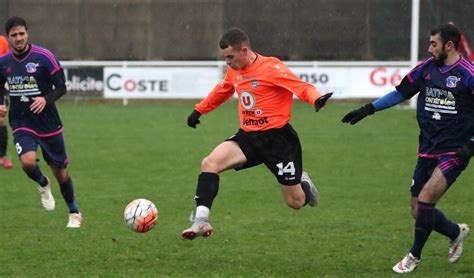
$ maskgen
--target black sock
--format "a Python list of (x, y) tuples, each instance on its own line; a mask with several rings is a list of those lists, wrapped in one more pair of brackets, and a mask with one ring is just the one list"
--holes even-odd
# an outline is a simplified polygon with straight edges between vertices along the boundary
[(412, 255), (418, 258), (421, 258), (421, 254), (422, 250), (432, 231), (434, 226), (434, 210), (435, 204), (425, 203), (418, 200), (417, 209), (417, 215), (415, 223), (414, 242), (410, 251)]
[(6, 153), (8, 141), (8, 136), (7, 127), (5, 126), (0, 126), (0, 158), (6, 156)]
[(71, 213), (78, 213), (78, 208), (74, 192), (72, 180), (71, 180), (70, 176), (66, 182), (67, 183), (60, 184), (60, 190), (63, 197), (69, 209), (70, 214)]
[(217, 195), (219, 186), (219, 175), (215, 173), (203, 172), (198, 176), (198, 181), (195, 199), (197, 206), (207, 206), (210, 210), (214, 199)]
[(446, 236), (452, 240), (456, 239), (459, 234), (460, 231), (459, 226), (448, 219), (445, 216), (441, 211), (435, 208), (434, 211), (434, 218), (435, 220), (433, 230), (434, 230), (439, 233)]
[(45, 177), (42, 173), (38, 165), (36, 165), (34, 169), (30, 172), (26, 170), (25, 171), (28, 176), (29, 177), (34, 181), (38, 183), (39, 185), (43, 187), (47, 186), (48, 183), (46, 178)]

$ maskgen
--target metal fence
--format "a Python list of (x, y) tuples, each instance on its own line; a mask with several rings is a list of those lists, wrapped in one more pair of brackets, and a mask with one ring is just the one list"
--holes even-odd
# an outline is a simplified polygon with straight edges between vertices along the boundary
[[(276, 56), (284, 60), (331, 61), (409, 60), (411, 0), (201, 0), (1, 0), (0, 5), (0, 22), (13, 15), (23, 16), (28, 21), (31, 41), (49, 48), (62, 60), (130, 60), (141, 61), (164, 60), (216, 60), (220, 56), (217, 44), (220, 35), (230, 26), (238, 26), (248, 32), (254, 49), (264, 55)], [(440, 23), (453, 20), (466, 35), (468, 39), (474, 40), (472, 22), (473, 0), (422, 0), (420, 12), (420, 58), (425, 57), (430, 28)]]

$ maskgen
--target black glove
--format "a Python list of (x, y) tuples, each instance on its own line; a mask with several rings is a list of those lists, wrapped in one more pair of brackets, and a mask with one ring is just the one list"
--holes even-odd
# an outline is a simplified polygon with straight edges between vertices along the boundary
[(374, 105), (373, 107), (372, 103), (369, 103), (365, 105), (356, 110), (351, 111), (342, 118), (342, 122), (345, 123), (349, 123), (352, 125), (356, 124), (359, 121), (366, 117), (366, 116), (374, 114), (375, 110)]
[(188, 116), (187, 123), (189, 127), (196, 128), (196, 125), (201, 123), (199, 119), (201, 115), (201, 113), (196, 110), (192, 110), (194, 111)]
[(466, 163), (469, 162), (470, 159), (473, 155), (474, 157), (474, 141), (469, 141), (462, 146), (462, 147), (457, 150), (456, 155), (460, 160)]
[(324, 107), (326, 103), (333, 94), (332, 92), (324, 95), (317, 99), (314, 104), (317, 113), (320, 109)]

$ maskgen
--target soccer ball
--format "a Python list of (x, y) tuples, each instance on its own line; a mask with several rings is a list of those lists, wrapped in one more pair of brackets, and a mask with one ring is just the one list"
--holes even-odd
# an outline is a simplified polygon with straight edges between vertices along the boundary
[(139, 233), (143, 233), (147, 232), (153, 228), (158, 222), (157, 220), (159, 216), (158, 211), (154, 203), (146, 199), (135, 199), (126, 206), (124, 210), (124, 219), (126, 224), (134, 231)]

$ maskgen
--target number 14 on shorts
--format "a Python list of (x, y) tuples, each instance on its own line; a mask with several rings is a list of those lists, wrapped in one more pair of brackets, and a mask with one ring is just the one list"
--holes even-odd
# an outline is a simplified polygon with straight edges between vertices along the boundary
[(293, 176), (295, 175), (295, 170), (294, 163), (292, 162), (290, 162), (285, 165), (281, 162), (281, 163), (276, 164), (277, 168), (279, 169), (278, 174), (279, 175), (289, 174)]

